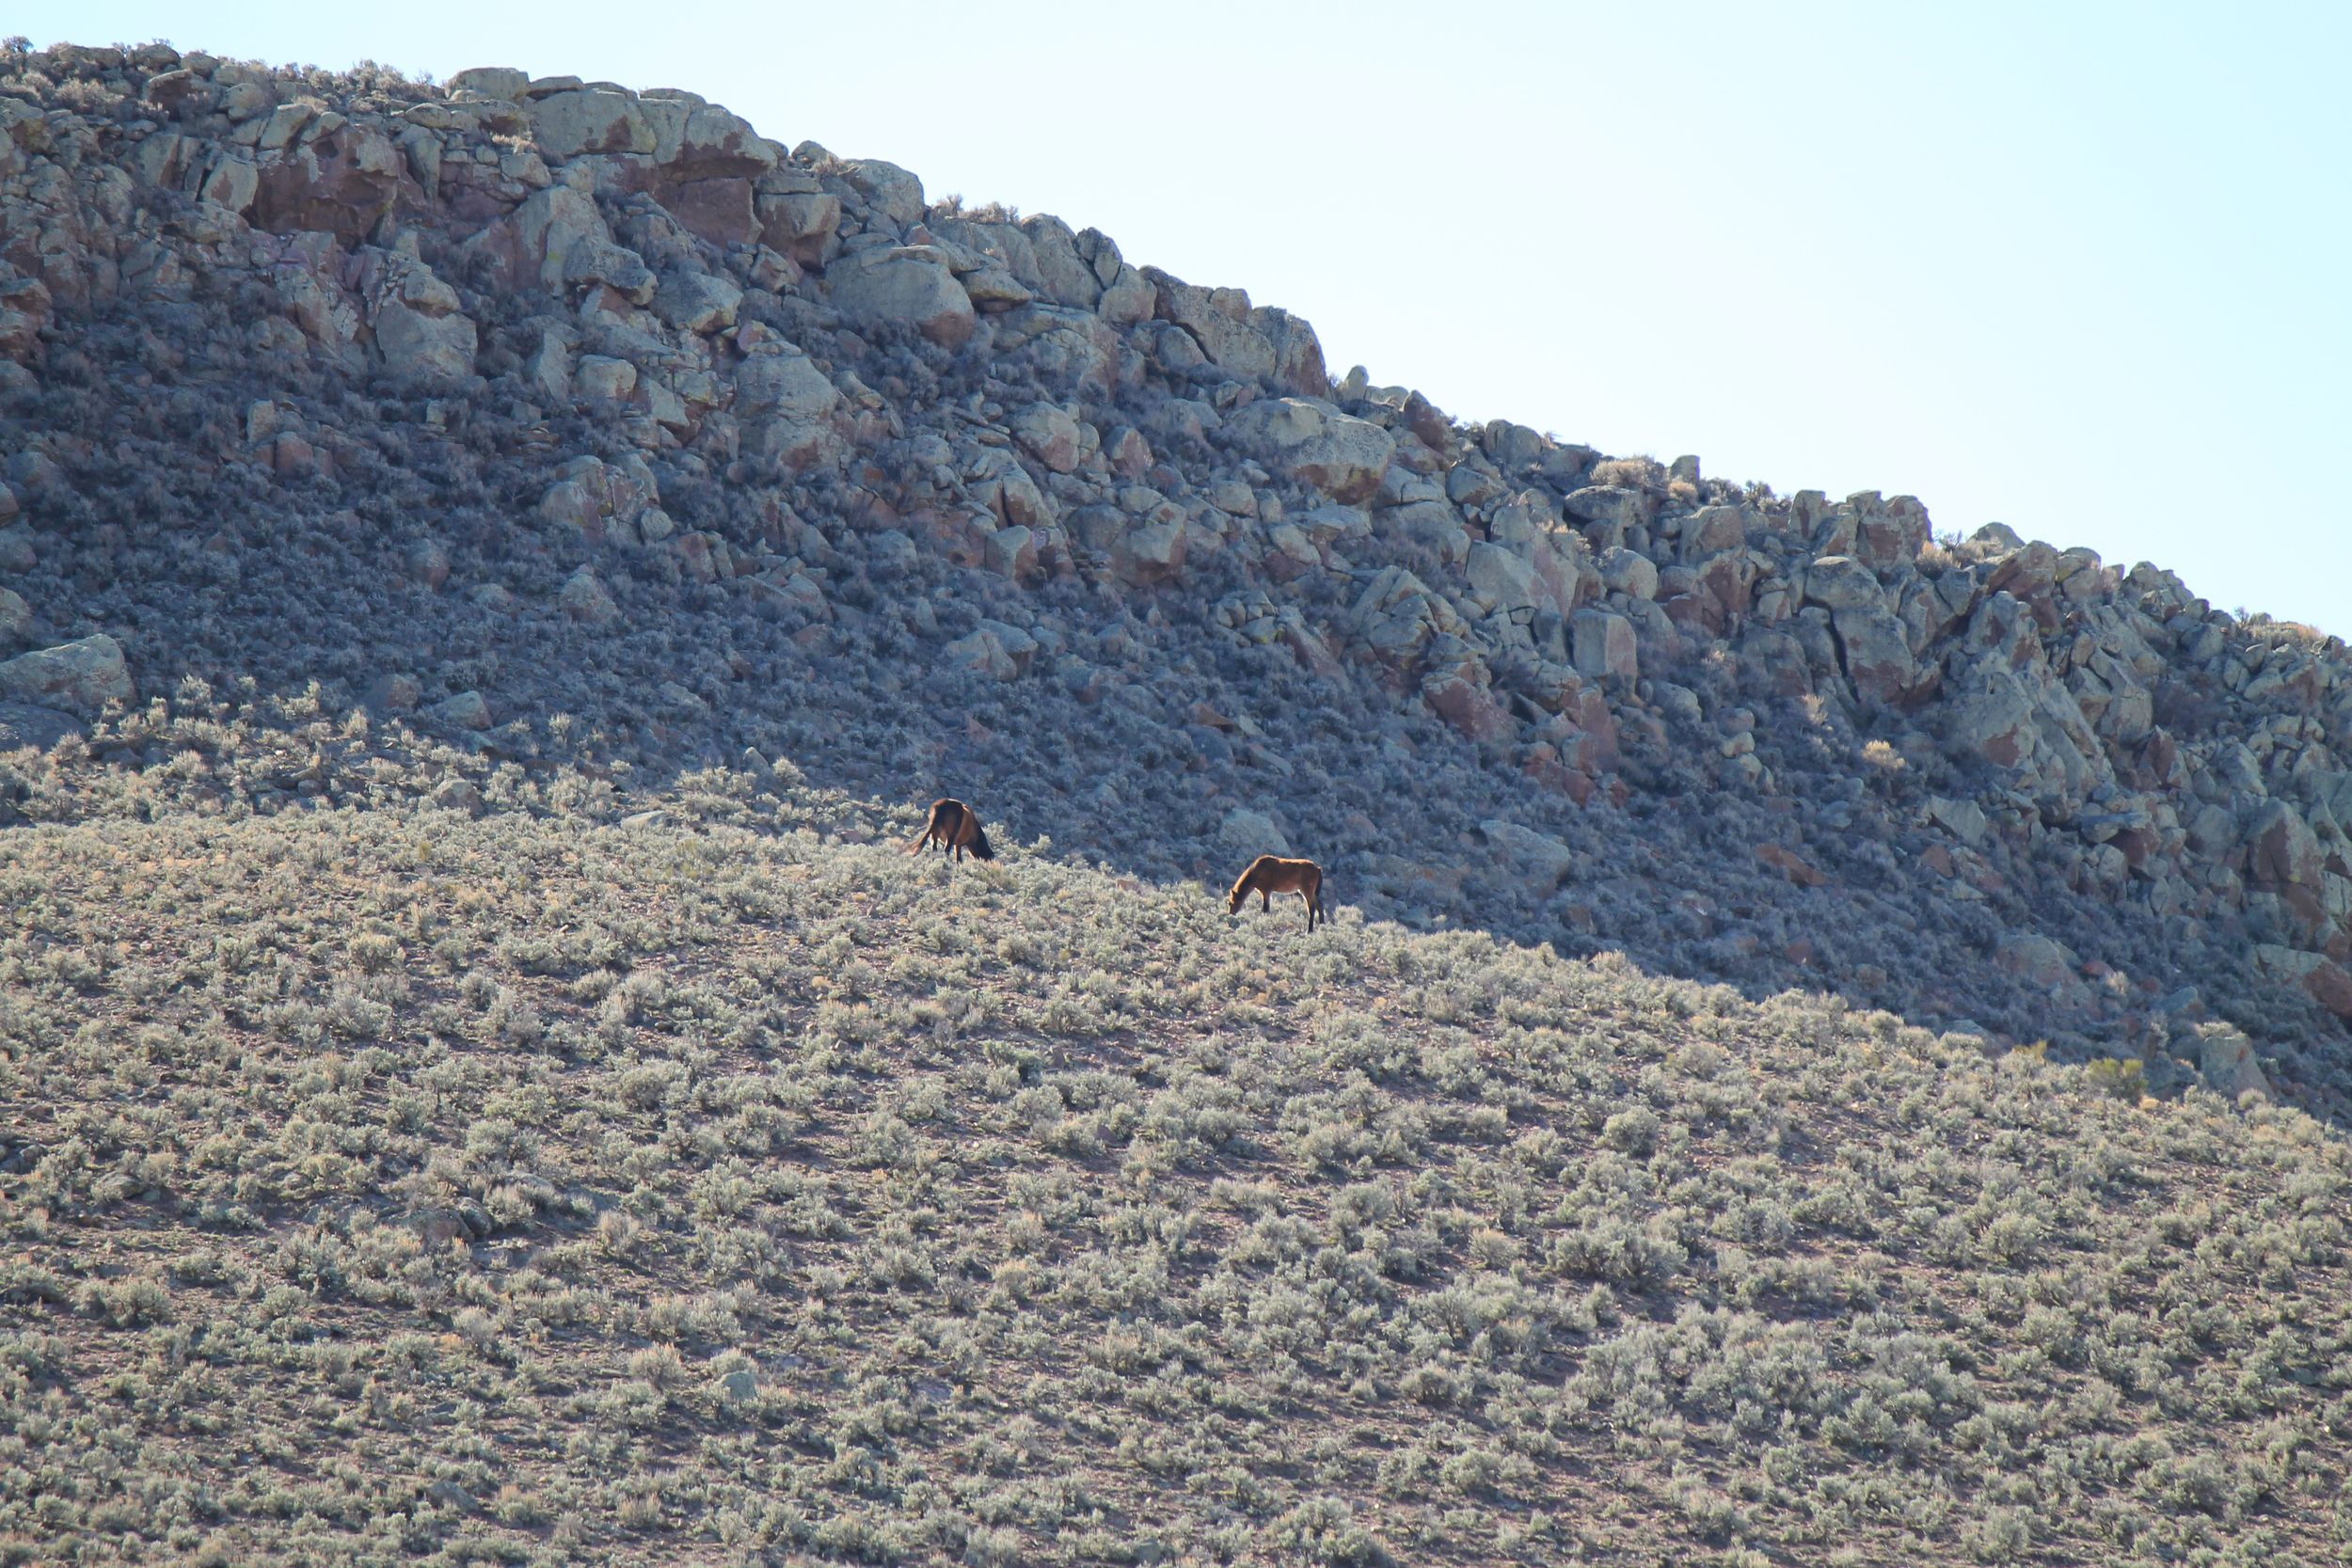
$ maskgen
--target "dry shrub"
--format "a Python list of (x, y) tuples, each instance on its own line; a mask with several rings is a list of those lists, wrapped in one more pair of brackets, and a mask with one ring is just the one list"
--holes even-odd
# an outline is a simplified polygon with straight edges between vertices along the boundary
[(1594, 483), (1648, 490), (1661, 490), (1666, 484), (1666, 469), (1655, 458), (1644, 455), (1605, 459), (1593, 467), (1591, 477)]

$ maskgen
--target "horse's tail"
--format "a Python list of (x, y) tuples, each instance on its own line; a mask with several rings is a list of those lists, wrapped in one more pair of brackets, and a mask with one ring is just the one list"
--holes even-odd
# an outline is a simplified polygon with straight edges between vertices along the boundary
[(995, 855), (977, 816), (973, 816), (971, 819), (974, 837), (967, 849), (975, 858), (984, 861), (993, 861)]

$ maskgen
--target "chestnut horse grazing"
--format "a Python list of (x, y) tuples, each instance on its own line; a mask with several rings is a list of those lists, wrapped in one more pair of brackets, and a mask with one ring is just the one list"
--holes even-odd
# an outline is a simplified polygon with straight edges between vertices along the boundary
[(1309, 931), (1312, 931), (1323, 913), (1320, 893), (1323, 874), (1315, 862), (1302, 859), (1284, 859), (1270, 854), (1261, 856), (1248, 866), (1232, 888), (1229, 903), (1229, 915), (1237, 911), (1252, 890), (1262, 896), (1262, 910), (1270, 911), (1270, 895), (1277, 892), (1300, 894), (1308, 911)]
[(916, 854), (935, 841), (944, 854), (952, 850), (959, 863), (967, 848), (976, 859), (989, 861), (995, 858), (976, 813), (961, 801), (945, 798), (933, 803), (927, 828), (908, 846), (908, 854)]

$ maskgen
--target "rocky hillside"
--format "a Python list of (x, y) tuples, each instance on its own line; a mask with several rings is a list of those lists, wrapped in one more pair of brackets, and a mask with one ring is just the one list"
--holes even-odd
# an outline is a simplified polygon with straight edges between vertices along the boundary
[(1131, 261), (1099, 230), (930, 198), (914, 173), (804, 142), (789, 149), (691, 93), (477, 69), (439, 87), (378, 71), (296, 72), (154, 47), (25, 49), (0, 52), (1, 621), (26, 655), (0, 667), (19, 735), (52, 751), (9, 776), (18, 817), (105, 816), (184, 788), (225, 817), (431, 799), (475, 811), (631, 813), (686, 768), (792, 766), (870, 801), (964, 795), (996, 822), (1156, 880), (1222, 877), (1262, 848), (1311, 854), (1332, 869), (1332, 899), (1411, 927), (1466, 927), (1745, 990), (1826, 990), (1942, 1032), (2132, 1063), (2159, 1094), (2197, 1082), (2345, 1110), (2352, 781), (2337, 752), (2345, 650), (2305, 628), (2217, 612), (2171, 573), (1984, 530), (1939, 539), (1920, 500), (1728, 484), (1690, 458), (1613, 457), (1505, 420), (1472, 426), (1357, 370), (1335, 383), (1306, 321)]

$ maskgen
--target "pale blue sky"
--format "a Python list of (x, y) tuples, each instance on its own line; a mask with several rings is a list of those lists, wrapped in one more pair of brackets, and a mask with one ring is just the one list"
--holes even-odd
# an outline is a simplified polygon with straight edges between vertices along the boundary
[(1358, 361), (1466, 418), (1505, 417), (1617, 452), (1699, 453), (1708, 473), (1794, 488), (1919, 494), (1942, 531), (1999, 519), (2032, 536), (2171, 567), (2209, 598), (2351, 634), (2352, 533), (2328, 485), (2346, 451), (2347, 292), (2350, 8), (2310, 5), (1229, 4), (865, 3), (812, 8), (632, 4), (344, 6), (35, 0), (0, 24), (40, 43), (168, 40), (226, 55), (341, 66), (367, 56), (437, 77), (482, 63), (696, 90), (740, 112), (769, 136), (903, 164), (939, 193), (1055, 213), (1193, 282), (1239, 286), (1313, 321), (1336, 372)]

